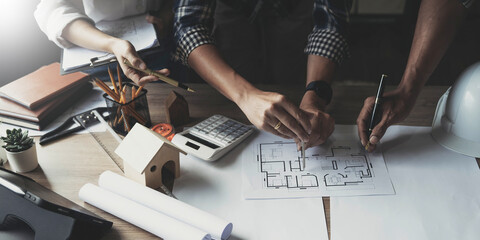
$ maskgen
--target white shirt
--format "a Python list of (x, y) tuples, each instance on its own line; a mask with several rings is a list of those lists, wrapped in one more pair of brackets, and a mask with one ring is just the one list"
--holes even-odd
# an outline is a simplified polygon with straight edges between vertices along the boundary
[(41, 30), (47, 35), (48, 39), (52, 41), (61, 48), (67, 48), (74, 45), (61, 36), (66, 26), (77, 19), (82, 19), (94, 23), (104, 20), (114, 20), (129, 16), (145, 13), (147, 9), (151, 9), (159, 6), (161, 1), (137, 0), (42, 0), (38, 5), (34, 13), (35, 18)]

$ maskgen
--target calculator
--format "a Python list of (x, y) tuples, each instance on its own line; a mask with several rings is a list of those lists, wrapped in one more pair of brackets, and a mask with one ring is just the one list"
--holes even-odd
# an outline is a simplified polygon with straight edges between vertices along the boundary
[(214, 161), (216, 160), (228, 152), (254, 132), (255, 127), (247, 125), (241, 123), (221, 115), (214, 115), (181, 133), (176, 133), (171, 142), (184, 151), (195, 156), (207, 161)]

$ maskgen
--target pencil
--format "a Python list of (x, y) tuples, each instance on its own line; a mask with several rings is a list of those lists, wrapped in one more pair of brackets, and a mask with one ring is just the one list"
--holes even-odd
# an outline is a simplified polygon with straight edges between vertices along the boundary
[(124, 63), (128, 66), (135, 69), (135, 70), (140, 71), (146, 74), (154, 76), (167, 83), (173, 86), (182, 88), (190, 92), (195, 92), (194, 90), (185, 85), (174, 80), (156, 72), (148, 68), (144, 70), (134, 66), (126, 59), (124, 59)]
[(119, 64), (117, 62), (117, 73), (119, 85), (120, 90), (122, 87), (123, 87), (121, 75), (120, 70)]
[(109, 76), (113, 86), (115, 93), (118, 93), (118, 91), (115, 80), (112, 73), (110, 68), (108, 67), (107, 66)]
[[(117, 102), (120, 102), (120, 97), (110, 89), (107, 85), (97, 78), (94, 79), (94, 80), (96, 84), (114, 100)], [(126, 106), (128, 112), (135, 118), (137, 119), (137, 121), (143, 125), (145, 125), (146, 122), (141, 115), (140, 115), (129, 105)]]
[(140, 86), (135, 93), (135, 98), (140, 94), (143, 88), (143, 86)]
[(136, 96), (136, 90), (135, 86), (132, 86), (131, 91), (131, 96), (132, 100), (134, 100)]
[(128, 133), (129, 132), (130, 132), (131, 127), (130, 126), (130, 125), (127, 120), (125, 116), (125, 114), (122, 108), (121, 111), (121, 116), (123, 117), (124, 125)]
[(121, 94), (120, 92), (122, 99), (123, 97), (123, 103), (124, 105), (127, 101), (126, 94), (126, 87), (125, 85), (121, 91)]
[(95, 77), (94, 81), (96, 84), (98, 86), (113, 99), (118, 102), (120, 101), (120, 97), (114, 92), (104, 83), (100, 80), (96, 78)]

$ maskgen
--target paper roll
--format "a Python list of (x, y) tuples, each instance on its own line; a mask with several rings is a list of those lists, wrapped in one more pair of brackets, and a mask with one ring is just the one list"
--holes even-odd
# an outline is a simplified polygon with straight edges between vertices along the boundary
[(127, 178), (114, 173), (110, 171), (106, 171), (99, 176), (99, 186), (110, 191), (162, 213), (198, 228), (210, 234), (215, 238), (227, 239), (230, 236), (233, 229), (233, 224), (226, 221), (218, 217), (199, 209), (180, 201), (165, 195), (157, 191), (139, 184)]
[(203, 240), (210, 240), (211, 236), (207, 233), (175, 219), (151, 209), (133, 201), (91, 184), (86, 184), (80, 189), (79, 196), (82, 200), (94, 206), (103, 210), (124, 220), (164, 239), (177, 239), (190, 240), (194, 239)]

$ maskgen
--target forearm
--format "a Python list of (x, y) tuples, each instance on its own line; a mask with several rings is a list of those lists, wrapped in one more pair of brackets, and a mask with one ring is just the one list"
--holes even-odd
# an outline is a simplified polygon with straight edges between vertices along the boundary
[(334, 74), (336, 68), (336, 64), (332, 61), (324, 57), (316, 55), (310, 55), (308, 56), (307, 67), (307, 77), (306, 84), (307, 86), (310, 82), (317, 81), (325, 81), (330, 84), (331, 84), (333, 80)]
[(62, 36), (73, 44), (86, 48), (99, 51), (113, 53), (113, 47), (115, 42), (121, 40), (102, 32), (90, 23), (82, 19), (78, 19), (69, 24), (64, 30)]
[(238, 104), (245, 96), (245, 94), (250, 93), (257, 90), (257, 89), (236, 72), (222, 59), (215, 46), (210, 44), (205, 44), (198, 47), (191, 52), (188, 58), (188, 65), (192, 68), (207, 82), (228, 98)]
[(414, 36), (410, 53), (404, 74), (398, 88), (407, 93), (417, 95), (432, 73), (438, 64), (455, 35), (456, 30), (463, 20), (467, 12), (464, 6), (457, 0), (424, 0), (421, 4)]

